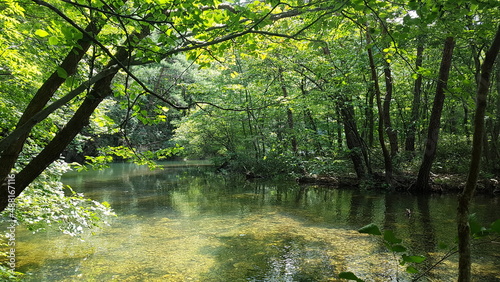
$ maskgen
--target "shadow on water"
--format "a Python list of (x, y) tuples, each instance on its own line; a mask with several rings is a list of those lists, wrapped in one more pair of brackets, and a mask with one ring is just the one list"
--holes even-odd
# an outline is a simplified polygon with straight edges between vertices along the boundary
[[(373, 222), (384, 228), (393, 230), (415, 254), (427, 255), (430, 263), (443, 253), (436, 248), (438, 242), (453, 242), (456, 197), (450, 196), (415, 197), (407, 195), (332, 189), (310, 186), (299, 186), (295, 182), (269, 181), (248, 182), (240, 177), (215, 175), (204, 168), (173, 168), (152, 172), (140, 167), (123, 164), (119, 164), (106, 171), (68, 174), (64, 181), (75, 189), (98, 201), (108, 201), (118, 214), (112, 225), (81, 241), (59, 235), (55, 230), (44, 234), (33, 234), (19, 230), (18, 247), (19, 270), (31, 273), (27, 281), (292, 281), (332, 281), (340, 271), (351, 271), (370, 281), (395, 281), (396, 273), (405, 281), (397, 262), (375, 238), (356, 232), (360, 227)], [(497, 249), (480, 249), (474, 271), (484, 281), (500, 280), (500, 273), (495, 268), (500, 260)], [(429, 277), (437, 281), (449, 280), (456, 272), (456, 260), (451, 259)], [(477, 202), (478, 215), (487, 222), (495, 217), (493, 201), (485, 198)], [(409, 219), (405, 213), (406, 207), (413, 211)]]

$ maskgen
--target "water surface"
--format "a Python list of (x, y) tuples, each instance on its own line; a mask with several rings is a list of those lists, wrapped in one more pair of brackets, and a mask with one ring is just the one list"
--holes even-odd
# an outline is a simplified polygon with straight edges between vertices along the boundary
[[(337, 281), (337, 273), (350, 270), (368, 281), (410, 281), (396, 260), (376, 238), (356, 232), (358, 228), (373, 222), (385, 229), (392, 229), (415, 254), (428, 256), (428, 265), (438, 260), (446, 251), (437, 248), (438, 242), (453, 246), (456, 238), (455, 225), (456, 195), (438, 195), (419, 197), (401, 194), (336, 189), (313, 186), (303, 186), (287, 181), (248, 181), (238, 176), (223, 176), (215, 174), (207, 167), (186, 167), (173, 162), (164, 169), (155, 171), (129, 164), (114, 164), (107, 170), (66, 174), (64, 182), (92, 199), (109, 202), (117, 214), (111, 225), (79, 240), (51, 231), (34, 235), (18, 227), (17, 244), (18, 271), (29, 273), (27, 281)], [(474, 270), (476, 281), (500, 281), (499, 260), (500, 244), (477, 245), (474, 249)], [(473, 210), (483, 222), (493, 222), (498, 216), (498, 198), (480, 196), (475, 199)], [(452, 281), (456, 279), (456, 255), (443, 263), (427, 276), (427, 281)], [(408, 218), (404, 212), (407, 208), (412, 210), (412, 216)]]

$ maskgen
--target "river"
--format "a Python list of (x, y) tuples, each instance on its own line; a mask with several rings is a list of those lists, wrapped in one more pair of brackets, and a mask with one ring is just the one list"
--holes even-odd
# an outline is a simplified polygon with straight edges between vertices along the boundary
[[(203, 166), (185, 166), (181, 163), (170, 163), (162, 170), (150, 171), (145, 167), (128, 164), (114, 164), (102, 171), (70, 172), (64, 176), (63, 182), (90, 198), (110, 203), (117, 215), (110, 224), (78, 239), (52, 231), (34, 234), (19, 227), (17, 233), (17, 266), (19, 271), (28, 273), (25, 281), (337, 281), (338, 272), (351, 271), (367, 281), (410, 281), (411, 277), (384, 246), (377, 237), (358, 233), (357, 229), (369, 223), (375, 223), (384, 229), (394, 231), (412, 255), (423, 255), (428, 258), (419, 268), (424, 269), (442, 257), (448, 250), (437, 248), (441, 243), (454, 247), (456, 236), (455, 225), (456, 195), (436, 195), (417, 197), (402, 193), (387, 193), (300, 185), (294, 182), (279, 180), (268, 181), (264, 180), (248, 181), (238, 176), (225, 176), (213, 173), (212, 168)], [(476, 281), (500, 281), (500, 243), (475, 245), (473, 270)], [(472, 210), (482, 222), (490, 223), (499, 217), (498, 208), (499, 197), (476, 196)], [(456, 281), (457, 255), (442, 262), (421, 281)], [(406, 208), (413, 212), (409, 218), (406, 214)]]

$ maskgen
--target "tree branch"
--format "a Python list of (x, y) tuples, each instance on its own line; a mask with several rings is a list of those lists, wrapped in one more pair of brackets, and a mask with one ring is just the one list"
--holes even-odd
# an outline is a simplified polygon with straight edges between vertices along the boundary
[(11, 145), (18, 140), (18, 138), (25, 134), (29, 133), (32, 127), (40, 122), (46, 118), (52, 113), (64, 105), (83, 92), (89, 87), (101, 79), (117, 71), (117, 67), (116, 66), (104, 70), (98, 74), (71, 91), (66, 95), (40, 111), (20, 126), (18, 127), (6, 137), (0, 141), (0, 152), (2, 152)]
[(84, 34), (84, 35), (89, 37), (96, 44), (102, 49), (111, 60), (112, 64), (117, 64), (120, 68), (143, 88), (147, 92), (152, 95), (176, 109), (185, 109), (187, 108), (176, 105), (165, 99), (156, 93), (151, 90), (139, 79), (118, 59), (113, 55), (109, 49), (105, 47), (102, 43), (93, 36), (87, 32), (72, 20), (68, 17), (61, 11), (52, 5), (44, 1), (40, 0), (31, 0), (34, 2), (42, 6), (48, 7), (50, 9), (63, 18), (64, 20)]
[(115, 12), (111, 10), (106, 10), (80, 3), (67, 0), (60, 0), (63, 2), (79, 7), (84, 8), (105, 14), (111, 16), (128, 19), (138, 22), (142, 22), (147, 23), (152, 25), (157, 24), (172, 24), (173, 22), (165, 20), (166, 21), (160, 21), (148, 20), (147, 17), (142, 17), (138, 15), (134, 14), (126, 15)]

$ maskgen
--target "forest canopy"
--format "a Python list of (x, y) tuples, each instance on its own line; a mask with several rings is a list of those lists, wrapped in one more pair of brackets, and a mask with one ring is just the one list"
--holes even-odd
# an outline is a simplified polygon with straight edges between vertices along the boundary
[[(389, 186), (394, 184), (394, 175), (420, 172), (415, 190), (429, 190), (429, 171), (465, 174), (471, 145), (476, 94), (481, 80), (481, 66), (498, 28), (498, 1), (404, 1), (396, 3), (375, 0), (339, 1), (257, 1), (249, 2), (187, 1), (1, 1), (0, 65), (1, 161), (0, 175), (4, 180), (12, 171), (18, 174), (16, 197), (53, 162), (65, 155), (66, 161), (99, 166), (108, 161), (130, 159), (145, 163), (179, 154), (193, 158), (212, 158), (218, 166), (257, 175), (287, 174), (304, 175), (355, 173), (358, 179), (369, 179), (382, 174)], [(498, 65), (494, 66), (487, 104), (483, 146), (484, 175), (492, 177), (499, 175), (500, 89)], [(7, 189), (2, 189), (2, 209), (5, 205)]]

